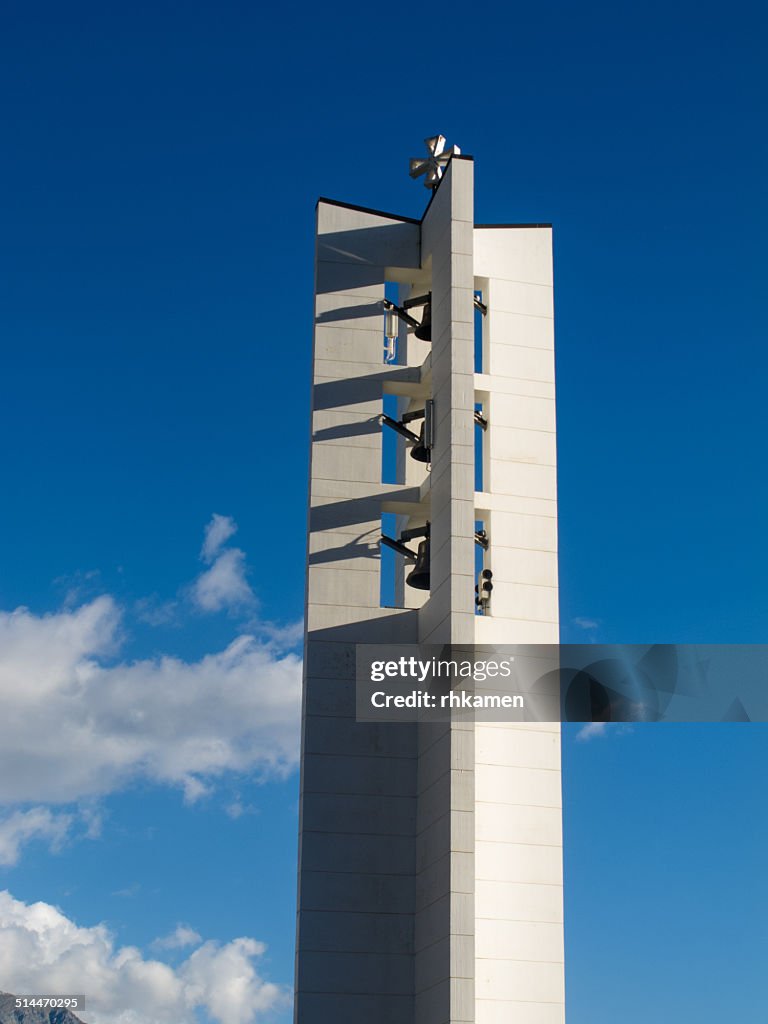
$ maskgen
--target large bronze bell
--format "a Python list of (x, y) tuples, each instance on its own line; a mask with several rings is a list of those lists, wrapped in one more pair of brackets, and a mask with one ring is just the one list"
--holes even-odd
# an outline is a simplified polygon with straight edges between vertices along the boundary
[(406, 578), (406, 583), (413, 588), (421, 590), (430, 590), (430, 541), (427, 537), (419, 543), (417, 553), (416, 561), (413, 569)]
[(431, 462), (431, 448), (425, 444), (425, 423), (422, 423), (419, 434), (419, 440), (410, 450), (410, 456), (415, 460), (423, 463), (427, 463)]
[(428, 301), (424, 306), (421, 324), (414, 331), (415, 337), (421, 340), (427, 341), (431, 341), (431, 301)]

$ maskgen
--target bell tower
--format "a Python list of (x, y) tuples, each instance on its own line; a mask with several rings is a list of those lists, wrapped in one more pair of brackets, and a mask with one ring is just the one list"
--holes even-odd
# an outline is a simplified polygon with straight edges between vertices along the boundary
[[(412, 176), (424, 173), (432, 196), (420, 221), (324, 199), (317, 206), (315, 300), (300, 819), (299, 888), (295, 1017), (297, 1024), (564, 1024), (560, 739), (558, 723), (362, 723), (355, 720), (355, 645), (359, 643), (549, 644), (558, 642), (555, 398), (551, 226), (474, 224), (473, 162), (438, 136), (427, 140), (428, 157), (412, 161)], [(397, 482), (384, 482), (383, 462), (395, 464)]]

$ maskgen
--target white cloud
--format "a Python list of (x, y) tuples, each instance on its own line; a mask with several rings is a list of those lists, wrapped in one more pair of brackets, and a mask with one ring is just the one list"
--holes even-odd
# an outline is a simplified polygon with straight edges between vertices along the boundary
[(600, 624), (598, 620), (582, 617), (576, 617), (571, 621), (578, 627), (586, 631), (596, 630)]
[(222, 515), (214, 513), (210, 521), (206, 526), (204, 541), (200, 558), (207, 563), (211, 563), (218, 554), (221, 548), (237, 531), (237, 525), (232, 517)]
[(239, 548), (222, 549), (224, 544), (237, 532), (237, 525), (231, 517), (214, 514), (205, 529), (205, 536), (200, 558), (210, 567), (195, 580), (191, 588), (191, 597), (198, 608), (206, 612), (214, 612), (254, 604), (255, 597), (246, 577), (245, 553)]
[(133, 610), (135, 615), (138, 620), (152, 626), (180, 626), (179, 610), (179, 602), (175, 600), (161, 601), (155, 596), (145, 598), (141, 598), (134, 603)]
[(167, 936), (157, 939), (153, 942), (153, 946), (163, 949), (176, 949), (199, 945), (202, 941), (202, 936), (188, 925), (179, 924), (173, 932)]
[(576, 739), (583, 742), (587, 742), (595, 738), (603, 737), (606, 735), (607, 723), (601, 722), (591, 722), (584, 725), (576, 734)]
[(72, 815), (52, 812), (49, 808), (37, 806), (24, 811), (16, 811), (0, 820), (0, 866), (13, 866), (17, 861), (22, 847), (33, 840), (46, 841), (54, 851), (61, 847), (66, 838), (73, 820)]
[(602, 738), (610, 735), (614, 737), (619, 737), (633, 734), (633, 727), (631, 724), (619, 722), (593, 722), (585, 724), (577, 733), (575, 738), (579, 741), (586, 742), (596, 738)]
[(246, 605), (254, 602), (254, 596), (245, 574), (245, 553), (236, 547), (225, 551), (218, 556), (209, 569), (202, 573), (195, 581), (192, 587), (192, 596), (199, 608), (207, 612), (213, 612), (228, 608)]
[(79, 814), (85, 826), (85, 838), (94, 840), (100, 838), (102, 833), (104, 813), (100, 807), (86, 805), (80, 807)]
[(214, 1019), (231, 1024), (249, 1024), (280, 1002), (287, 1003), (287, 995), (276, 985), (263, 982), (253, 968), (253, 960), (266, 950), (264, 944), (249, 938), (238, 938), (223, 946), (208, 941), (194, 952), (179, 970), (188, 997), (209, 1009)]
[(248, 626), (262, 639), (272, 647), (279, 650), (286, 650), (296, 647), (304, 638), (304, 619), (281, 626), (270, 622), (256, 621)]
[(17, 992), (80, 992), (87, 980), (87, 1018), (91, 1024), (194, 1024), (196, 1007), (204, 1008), (213, 1020), (226, 1024), (255, 1024), (264, 1012), (287, 1002), (284, 989), (261, 979), (255, 961), (264, 953), (265, 945), (251, 938), (237, 938), (225, 944), (207, 941), (176, 967), (155, 959), (146, 959), (138, 948), (128, 946), (118, 947), (106, 926), (80, 927), (54, 907), (42, 902), (26, 904), (0, 891), (0, 973), (4, 988)]
[(110, 894), (116, 897), (126, 899), (134, 899), (141, 891), (142, 887), (140, 883), (135, 882), (129, 886), (114, 891)]
[(191, 662), (167, 656), (137, 661), (106, 661), (105, 654), (115, 655), (120, 641), (121, 614), (112, 598), (104, 596), (80, 607), (38, 617), (24, 608), (0, 617), (0, 803), (70, 802), (102, 796), (137, 778), (182, 786), (189, 800), (201, 796), (218, 776), (229, 771), (285, 774), (297, 762), (300, 695), (300, 658), (291, 654), (281, 655), (249, 634), (240, 636), (224, 650)]
[(225, 806), (224, 810), (229, 817), (233, 820), (237, 820), (245, 815), (250, 815), (258, 813), (258, 809), (253, 805), (243, 803), (241, 799), (238, 797)]

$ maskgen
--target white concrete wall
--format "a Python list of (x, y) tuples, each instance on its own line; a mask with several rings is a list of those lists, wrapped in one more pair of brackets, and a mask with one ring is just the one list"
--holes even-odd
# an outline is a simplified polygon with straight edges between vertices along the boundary
[[(476, 377), (476, 389), (487, 397), (485, 411), (489, 421), (484, 492), (476, 496), (478, 517), (485, 520), (490, 542), (484, 563), (494, 572), (490, 614), (476, 618), (476, 641), (494, 643), (558, 643), (558, 609), (555, 396), (551, 229), (535, 227), (475, 229), (475, 276), (485, 280), (486, 317), (483, 374)], [(475, 732), (475, 924), (476, 1024), (561, 1024), (564, 1020), (564, 972), (562, 830), (559, 724), (476, 723)]]
[(381, 415), (383, 387), (409, 373), (383, 364), (383, 316), (380, 304), (390, 262), (414, 271), (419, 265), (419, 225), (322, 201), (318, 206), (310, 485), (300, 815), (299, 890), (295, 1017), (298, 1024), (357, 1024), (361, 1019), (378, 1024), (413, 1024), (413, 925), (417, 754), (415, 726), (358, 725), (354, 719), (354, 641), (416, 639), (416, 612), (380, 608), (379, 540), (382, 510), (396, 510), (419, 496), (412, 489), (381, 484)]

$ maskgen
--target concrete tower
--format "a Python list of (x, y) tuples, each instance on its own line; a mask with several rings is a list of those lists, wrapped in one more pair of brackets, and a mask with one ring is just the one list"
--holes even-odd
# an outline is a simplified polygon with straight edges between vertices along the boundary
[[(359, 643), (558, 643), (555, 403), (551, 231), (548, 225), (475, 225), (473, 211), (473, 162), (454, 155), (421, 221), (322, 199), (317, 206), (315, 313), (302, 754), (296, 1004), (296, 1024), (562, 1024), (564, 1017), (560, 739), (558, 724), (468, 723), (368, 724), (355, 721), (355, 645)], [(430, 590), (403, 586), (404, 566), (396, 566), (394, 607), (383, 607), (382, 515), (394, 512), (398, 531), (430, 524)], [(433, 404), (431, 466), (407, 458), (408, 443), (400, 440), (399, 483), (382, 483), (382, 418), (384, 395), (398, 396), (399, 415)], [(396, 364), (385, 363), (383, 299), (397, 287), (396, 303), (431, 293), (431, 343), (401, 325)], [(473, 534), (482, 525), (489, 540), (483, 564), (493, 570), (493, 593), (485, 614), (476, 614), (475, 591), (478, 551)], [(488, 427), (476, 442), (478, 408)], [(476, 296), (488, 309), (484, 318), (475, 311)]]

